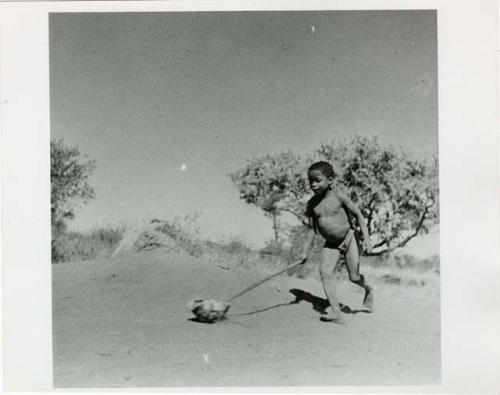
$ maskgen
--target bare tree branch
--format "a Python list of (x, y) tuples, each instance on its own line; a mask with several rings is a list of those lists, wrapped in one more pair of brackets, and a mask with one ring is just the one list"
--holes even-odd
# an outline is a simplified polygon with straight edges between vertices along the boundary
[(424, 210), (420, 219), (413, 233), (409, 235), (405, 238), (396, 246), (390, 249), (391, 251), (397, 248), (403, 247), (412, 239), (416, 237), (419, 233), (427, 214), (430, 207), (432, 207), (432, 203), (430, 206), (424, 205)]

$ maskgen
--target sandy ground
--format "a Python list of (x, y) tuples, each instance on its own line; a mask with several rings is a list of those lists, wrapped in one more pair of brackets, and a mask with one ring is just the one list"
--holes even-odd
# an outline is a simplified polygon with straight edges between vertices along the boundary
[[(343, 326), (319, 321), (320, 313), (314, 309), (317, 301), (324, 296), (320, 283), (313, 279), (302, 280), (280, 276), (234, 301), (226, 320), (213, 324), (204, 324), (190, 321), (191, 313), (185, 305), (189, 300), (199, 298), (224, 300), (266, 274), (239, 269), (225, 270), (185, 255), (159, 250), (128, 254), (105, 260), (53, 265), (54, 386), (60, 387), (265, 386), (309, 386), (411, 384), (434, 384), (440, 381), (440, 335), (439, 290), (436, 284), (417, 288), (378, 283), (376, 291), (376, 310), (373, 314), (359, 313), (363, 293), (347, 282), (340, 285), (341, 302), (350, 308), (350, 313), (344, 314), (347, 324)], [(306, 300), (296, 303), (290, 289), (299, 289), (306, 292)]]

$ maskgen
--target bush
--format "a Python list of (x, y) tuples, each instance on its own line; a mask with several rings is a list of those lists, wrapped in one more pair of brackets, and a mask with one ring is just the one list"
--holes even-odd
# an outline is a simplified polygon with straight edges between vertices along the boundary
[(157, 228), (157, 231), (165, 234), (173, 239), (184, 250), (189, 254), (198, 257), (202, 255), (204, 242), (201, 235), (201, 231), (198, 225), (199, 214), (192, 215), (187, 215), (183, 217), (175, 217), (169, 220), (163, 220), (155, 219), (151, 220), (152, 223), (156, 222), (163, 225)]
[(124, 232), (124, 228), (104, 228), (92, 230), (90, 233), (70, 232), (63, 232), (55, 236), (52, 241), (52, 262), (55, 263), (77, 261), (106, 257), (110, 256), (121, 240)]
[[(373, 255), (382, 254), (404, 246), (412, 239), (420, 234), (427, 232), (438, 223), (438, 166), (437, 155), (422, 156), (405, 150), (379, 144), (377, 138), (369, 138), (357, 136), (346, 142), (336, 141), (321, 145), (305, 159), (297, 154), (290, 152), (280, 152), (249, 160), (246, 166), (230, 175), (232, 181), (238, 190), (242, 200), (263, 210), (264, 214), (272, 219), (276, 242), (283, 241), (284, 236), (282, 215), (286, 213), (291, 214), (301, 222), (304, 218), (305, 203), (310, 195), (307, 179), (307, 166), (318, 160), (332, 162), (336, 173), (336, 187), (348, 194), (352, 201), (357, 204), (366, 219), (370, 237), (374, 247)], [(352, 226), (359, 231), (359, 225), (351, 218)]]
[(95, 168), (95, 162), (91, 160), (86, 160), (77, 147), (70, 147), (66, 145), (62, 139), (57, 140), (51, 140), (50, 145), (51, 175), (51, 218), (52, 232), (55, 237), (66, 230), (67, 220), (74, 218), (74, 208), (78, 202), (86, 202), (95, 197), (95, 192), (88, 182), (91, 174)]

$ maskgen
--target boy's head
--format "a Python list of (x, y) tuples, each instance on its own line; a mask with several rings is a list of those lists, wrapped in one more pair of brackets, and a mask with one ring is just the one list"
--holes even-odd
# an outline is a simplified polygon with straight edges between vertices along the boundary
[(309, 167), (308, 172), (310, 172), (313, 170), (318, 170), (322, 172), (327, 178), (333, 178), (335, 174), (334, 171), (333, 166), (329, 163), (325, 161), (319, 161), (314, 163)]
[(335, 173), (333, 167), (330, 163), (323, 161), (313, 163), (308, 170), (308, 175), (309, 183), (311, 188), (315, 194), (320, 194), (325, 192), (330, 189), (333, 183)]

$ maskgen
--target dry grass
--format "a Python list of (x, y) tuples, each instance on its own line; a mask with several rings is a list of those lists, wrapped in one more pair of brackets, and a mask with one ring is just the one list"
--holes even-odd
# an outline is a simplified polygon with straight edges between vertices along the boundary
[[(288, 246), (279, 245), (271, 242), (260, 250), (251, 249), (236, 237), (222, 242), (216, 242), (206, 239), (197, 225), (197, 216), (187, 216), (168, 220), (153, 219), (149, 222), (155, 225), (155, 230), (165, 234), (175, 241), (182, 250), (208, 263), (216, 265), (227, 270), (237, 267), (243, 267), (267, 273), (278, 271), (298, 261), (301, 247), (300, 234), (295, 235), (296, 242)], [(361, 272), (373, 281), (390, 285), (420, 287), (433, 283), (439, 282), (439, 256), (434, 256), (427, 259), (418, 259), (412, 255), (397, 255), (361, 258)], [(106, 257), (110, 256), (117, 247), (125, 233), (125, 229), (97, 229), (85, 234), (70, 231), (58, 237), (54, 242), (60, 257), (59, 261), (78, 261)], [(310, 257), (302, 271), (291, 269), (288, 275), (303, 278), (319, 278), (318, 270), (322, 243), (318, 241), (313, 249)], [(338, 281), (349, 281), (344, 265), (339, 265), (337, 275)]]
[(84, 233), (76, 232), (65, 232), (58, 235), (52, 240), (52, 262), (55, 263), (87, 260), (106, 257), (110, 256), (119, 243), (124, 233), (124, 228), (108, 228), (95, 229), (89, 232)]
[[(440, 264), (439, 256), (435, 255), (426, 259), (420, 259), (410, 255), (385, 255), (372, 257), (361, 257), (360, 266), (360, 272), (373, 282), (399, 286), (421, 287), (431, 284), (435, 284), (439, 283)], [(319, 279), (319, 258), (317, 254), (313, 254), (313, 257), (308, 262), (303, 273), (302, 278), (314, 278)], [(342, 259), (337, 269), (336, 277), (338, 281), (349, 281), (347, 271)]]

